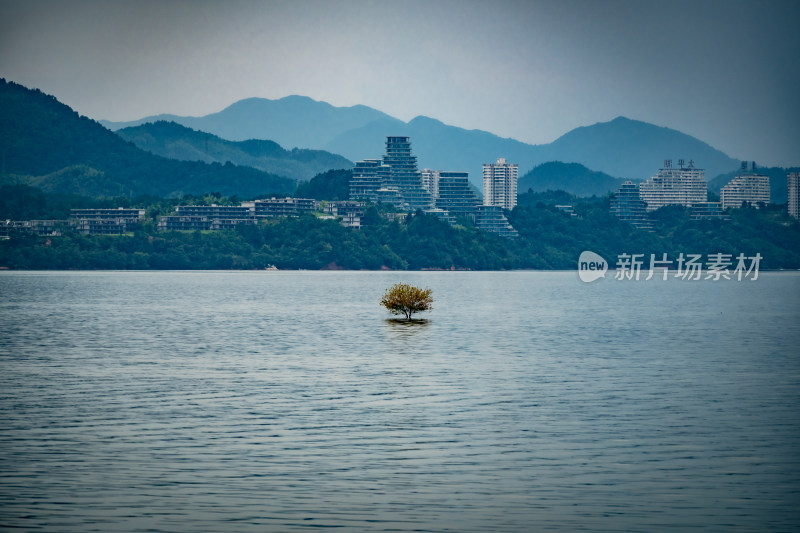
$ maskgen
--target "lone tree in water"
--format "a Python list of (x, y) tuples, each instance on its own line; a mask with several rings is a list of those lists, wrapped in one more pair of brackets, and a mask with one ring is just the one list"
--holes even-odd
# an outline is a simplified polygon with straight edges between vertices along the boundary
[(411, 315), (416, 312), (432, 310), (432, 290), (428, 288), (422, 289), (406, 284), (398, 283), (389, 288), (383, 296), (380, 303), (392, 313), (399, 315), (405, 315), (406, 320), (411, 320)]

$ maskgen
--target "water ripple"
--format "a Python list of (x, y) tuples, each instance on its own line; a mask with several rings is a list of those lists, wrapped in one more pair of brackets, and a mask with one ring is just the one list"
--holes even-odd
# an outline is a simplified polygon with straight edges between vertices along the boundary
[[(578, 283), (573, 273), (350, 273), (109, 272), (105, 273), (0, 273), (0, 410), (0, 528), (51, 531), (460, 531), (671, 531), (691, 528), (716, 531), (788, 531), (800, 529), (800, 433), (795, 412), (800, 391), (800, 312), (797, 301), (800, 275), (765, 274), (757, 283)], [(433, 288), (437, 309), (413, 325), (390, 320), (376, 303), (386, 286), (406, 280)]]

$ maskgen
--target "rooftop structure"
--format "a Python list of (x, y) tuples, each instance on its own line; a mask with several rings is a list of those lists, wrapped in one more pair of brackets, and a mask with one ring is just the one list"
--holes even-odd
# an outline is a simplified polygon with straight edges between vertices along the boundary
[(518, 164), (510, 164), (506, 162), (505, 158), (499, 158), (496, 163), (488, 163), (483, 165), (483, 186), (484, 192), (483, 205), (500, 207), (504, 209), (513, 209), (517, 203), (517, 190), (518, 168)]
[(679, 168), (672, 168), (672, 160), (665, 160), (664, 167), (654, 176), (639, 185), (639, 197), (647, 204), (646, 211), (652, 211), (667, 205), (681, 205), (688, 206), (707, 201), (707, 183), (704, 178), (704, 170), (695, 168), (692, 160), (685, 165), (683, 160), (679, 160)]

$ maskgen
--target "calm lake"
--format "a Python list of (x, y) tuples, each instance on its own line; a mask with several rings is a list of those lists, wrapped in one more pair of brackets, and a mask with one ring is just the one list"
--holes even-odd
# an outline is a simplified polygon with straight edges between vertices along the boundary
[[(290, 532), (338, 528), (344, 531), (799, 531), (800, 527), (800, 279), (799, 273), (761, 273), (758, 281), (614, 280), (581, 283), (576, 272), (2, 272), (0, 285), (0, 529), (62, 531), (221, 532), (225, 531)], [(436, 308), (414, 324), (394, 322), (378, 302), (386, 287), (400, 281), (433, 288)]]

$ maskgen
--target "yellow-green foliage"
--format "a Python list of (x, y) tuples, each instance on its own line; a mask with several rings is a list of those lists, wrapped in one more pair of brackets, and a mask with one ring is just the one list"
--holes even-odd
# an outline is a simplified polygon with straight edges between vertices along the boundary
[(427, 311), (431, 309), (433, 301), (432, 290), (428, 288), (422, 289), (407, 284), (397, 283), (388, 289), (381, 299), (380, 303), (392, 313), (399, 315), (403, 314), (408, 321), (413, 313), (421, 311)]

